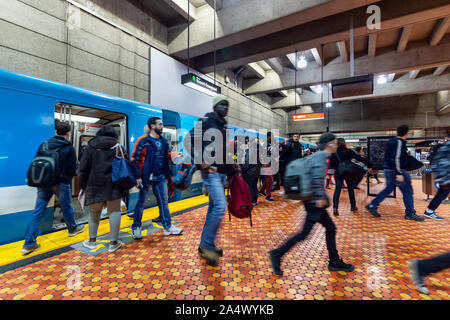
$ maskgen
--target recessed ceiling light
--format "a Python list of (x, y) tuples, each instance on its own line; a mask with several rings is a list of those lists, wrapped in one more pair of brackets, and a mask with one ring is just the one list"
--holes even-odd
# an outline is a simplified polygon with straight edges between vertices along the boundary
[(300, 56), (298, 61), (297, 62), (297, 67), (300, 68), (305, 68), (307, 65), (308, 64), (306, 60), (305, 56)]
[(377, 83), (380, 84), (385, 84), (387, 83), (387, 79), (385, 75), (382, 75), (377, 78)]

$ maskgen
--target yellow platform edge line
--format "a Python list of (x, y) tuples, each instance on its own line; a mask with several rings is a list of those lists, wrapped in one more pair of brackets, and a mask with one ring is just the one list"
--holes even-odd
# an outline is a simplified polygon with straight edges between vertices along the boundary
[[(81, 242), (89, 238), (88, 224), (85, 224), (85, 230), (81, 233), (73, 237), (69, 237), (67, 229), (49, 233), (44, 235), (38, 236), (37, 241), (41, 246), (39, 250), (24, 256), (20, 251), (23, 246), (24, 240), (22, 240), (0, 246), (0, 266), (2, 266), (25, 259), (71, 245)], [(186, 199), (171, 203), (169, 203), (169, 211), (173, 213), (188, 209), (208, 202), (208, 197), (203, 195)], [(148, 209), (144, 210), (143, 214), (142, 223), (156, 218), (159, 216), (159, 211), (158, 207), (153, 207)], [(100, 222), (98, 233), (98, 237), (109, 233), (109, 219), (105, 219)], [(131, 227), (134, 221), (125, 214), (121, 218), (121, 230)]]

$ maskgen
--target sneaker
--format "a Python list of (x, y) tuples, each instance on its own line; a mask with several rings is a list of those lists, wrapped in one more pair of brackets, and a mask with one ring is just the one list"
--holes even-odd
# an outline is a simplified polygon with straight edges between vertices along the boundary
[(369, 205), (368, 204), (365, 208), (375, 217), (381, 217), (381, 215), (377, 212), (377, 208)]
[(132, 219), (134, 218), (134, 213), (127, 213), (127, 216)]
[(419, 216), (415, 214), (411, 215), (405, 215), (405, 219), (408, 220), (419, 221), (423, 221), (425, 220), (424, 217)]
[(159, 217), (157, 218), (152, 220), (152, 222), (160, 224), (162, 223), (162, 219)]
[(164, 229), (164, 232), (163, 230), (165, 236), (172, 235), (179, 235), (181, 234), (183, 230), (182, 228), (178, 228), (172, 225), (170, 228), (166, 229)]
[(116, 251), (117, 250), (122, 246), (122, 242), (119, 240), (118, 239), (117, 244), (112, 244), (110, 243), (108, 251), (111, 253)]
[(271, 197), (267, 197), (266, 200), (270, 202), (274, 202), (274, 201)]
[(69, 233), (69, 237), (72, 237), (83, 232), (85, 228), (85, 225), (78, 225), (74, 231), (70, 232)]
[[(219, 248), (220, 247), (215, 247), (214, 251), (216, 251), (220, 258), (221, 257), (223, 256), (223, 249)], [(204, 253), (204, 247), (203, 249), (200, 245), (198, 248), (198, 252), (202, 254)]]
[(428, 213), (426, 210), (424, 213), (424, 217), (431, 218), (429, 219), (443, 220), (444, 218), (440, 216), (437, 215), (436, 212), (433, 211), (432, 213)]
[(208, 264), (212, 266), (216, 266), (218, 262), (219, 258), (219, 253), (214, 250), (209, 250), (205, 248), (202, 247), (198, 248), (201, 250), (202, 256), (206, 259), (207, 263)]
[(335, 216), (339, 216), (339, 213), (337, 208), (335, 208), (333, 209), (333, 213)]
[(273, 271), (276, 275), (283, 275), (283, 271), (280, 268), (281, 261), (281, 257), (277, 254), (276, 254), (274, 250), (273, 250), (269, 252), (271, 262)]
[(261, 191), (257, 194), (260, 196), (262, 196), (266, 197), (266, 193), (265, 193)]
[(341, 259), (334, 261), (329, 263), (328, 268), (329, 270), (334, 271), (344, 271), (349, 272), (353, 271), (355, 267), (353, 265), (344, 263)]
[(352, 210), (350, 211), (354, 212), (358, 212), (358, 208), (356, 207), (350, 209)]
[(21, 253), (24, 255), (30, 254), (30, 253), (38, 250), (39, 248), (40, 250), (40, 244), (37, 244), (37, 243), (33, 246), (29, 247), (25, 247), (25, 246), (21, 249)]
[(139, 240), (143, 238), (142, 235), (142, 230), (141, 228), (137, 228), (133, 230), (132, 231), (132, 235), (133, 239)]
[(82, 245), (87, 248), (91, 250), (93, 250), (97, 248), (97, 244), (96, 242), (92, 242), (88, 240), (84, 240), (86, 241), (83, 241)]
[(411, 260), (407, 262), (407, 264), (408, 268), (411, 279), (414, 285), (418, 291), (425, 294), (429, 294), (429, 292), (428, 288), (424, 285), (422, 277), (420, 277), (418, 270), (418, 260)]

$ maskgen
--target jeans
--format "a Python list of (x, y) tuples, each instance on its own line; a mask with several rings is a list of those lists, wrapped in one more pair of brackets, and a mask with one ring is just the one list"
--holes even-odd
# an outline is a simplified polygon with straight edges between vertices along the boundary
[[(154, 178), (154, 182), (152, 184), (154, 194), (157, 200), (160, 215), (162, 222), (162, 224), (165, 229), (169, 229), (171, 226), (171, 218), (168, 206), (168, 190), (167, 181), (164, 175), (161, 175)], [(134, 212), (132, 229), (135, 230), (142, 227), (142, 219), (144, 206), (147, 195), (149, 191), (150, 187), (142, 188), (139, 193), (139, 197)]]
[[(340, 178), (337, 174), (334, 175), (335, 179), (335, 189), (333, 197), (333, 207), (338, 210), (340, 196), (342, 187), (343, 185), (344, 179)], [(354, 190), (350, 185), (352, 184), (347, 183), (348, 192), (350, 200), (351, 208), (356, 208), (356, 202), (355, 197)]]
[(49, 201), (54, 194), (58, 197), (61, 206), (64, 219), (68, 228), (69, 232), (73, 232), (77, 226), (74, 216), (74, 211), (72, 205), (72, 194), (70, 184), (60, 183), (50, 188), (38, 188), (38, 194), (35, 208), (32, 214), (31, 220), (25, 232), (25, 247), (35, 246), (41, 220), (46, 210)]
[(418, 261), (418, 265), (419, 275), (422, 277), (430, 275), (428, 274), (439, 272), (445, 269), (446, 269), (450, 268), (450, 252), (443, 254), (430, 259), (420, 260)]
[(252, 203), (257, 203), (258, 195), (258, 191), (257, 184), (258, 178), (256, 177), (247, 176), (243, 176), (243, 178), (248, 185), (250, 190), (252, 201)]
[(201, 236), (200, 246), (208, 250), (213, 250), (215, 247), (215, 241), (221, 222), (226, 210), (227, 200), (226, 202), (225, 191), (226, 175), (217, 172), (213, 174), (202, 172), (203, 183), (209, 194), (209, 203), (204, 226)]
[(335, 225), (333, 221), (328, 214), (325, 208), (317, 208), (314, 203), (309, 202), (305, 202), (305, 208), (308, 214), (307, 215), (303, 228), (301, 232), (295, 235), (286, 241), (286, 243), (277, 249), (273, 250), (275, 254), (281, 257), (286, 253), (297, 243), (303, 240), (305, 240), (311, 231), (316, 221), (310, 218), (312, 216), (311, 213), (321, 211), (321, 218), (318, 222), (324, 226), (326, 230), (326, 243), (329, 255), (330, 262), (333, 262), (339, 259), (338, 252), (336, 246), (336, 229)]
[(396, 182), (396, 178), (397, 174), (395, 170), (384, 169), (384, 172), (386, 180), (386, 188), (378, 194), (374, 200), (370, 204), (370, 206), (378, 207), (378, 206), (387, 196), (393, 192), (396, 186), (399, 187), (403, 195), (403, 200), (405, 207), (405, 214), (411, 216), (415, 214), (413, 195), (413, 190), (411, 182), (411, 178), (409, 172), (405, 170), (402, 171), (404, 181), (401, 183)]
[(440, 188), (438, 192), (434, 197), (430, 203), (428, 207), (428, 209), (433, 210), (433, 211), (437, 209), (442, 202), (443, 201), (448, 197), (450, 193), (450, 189), (446, 189)]

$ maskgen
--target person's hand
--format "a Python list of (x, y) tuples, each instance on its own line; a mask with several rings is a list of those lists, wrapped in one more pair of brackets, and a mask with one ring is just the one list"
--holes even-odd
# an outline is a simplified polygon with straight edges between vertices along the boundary
[(142, 179), (138, 179), (136, 180), (137, 182), (137, 187), (139, 187), (142, 183)]
[(322, 200), (317, 200), (316, 203), (316, 207), (319, 208), (323, 208), (327, 206), (328, 202), (326, 199), (320, 199)]
[(403, 175), (398, 175), (396, 181), (400, 183), (403, 183), (404, 182), (404, 178)]

